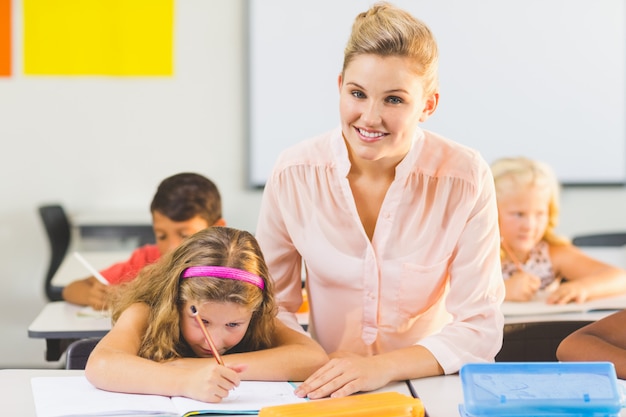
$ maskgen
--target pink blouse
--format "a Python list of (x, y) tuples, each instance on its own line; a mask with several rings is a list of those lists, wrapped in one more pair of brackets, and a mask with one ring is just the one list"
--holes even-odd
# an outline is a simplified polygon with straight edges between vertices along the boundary
[(418, 130), (412, 148), (396, 169), (396, 176), (382, 204), (371, 243), (362, 227), (347, 178), (350, 166), (347, 150), (339, 128), (302, 143), (282, 152), (265, 187), (256, 234), (275, 283), (280, 310), (279, 317), (294, 329), (298, 328), (295, 313), (302, 302), (301, 290), (302, 268), (304, 264), (310, 310), (309, 331), (328, 352), (345, 350), (365, 355), (372, 355), (418, 344), (428, 349), (436, 358), (446, 373), (456, 373), (465, 362), (492, 361), (502, 345), (503, 318), (500, 308), (504, 295), (499, 253), (500, 242), (493, 180), (488, 166), (477, 152), (427, 131)]

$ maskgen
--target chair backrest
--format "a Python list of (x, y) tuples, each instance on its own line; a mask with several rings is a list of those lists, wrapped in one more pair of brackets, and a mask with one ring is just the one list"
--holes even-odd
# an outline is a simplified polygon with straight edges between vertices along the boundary
[(502, 348), (495, 358), (496, 362), (550, 362), (557, 361), (556, 354), (557, 347), (564, 338), (574, 331), (592, 322), (582, 320), (580, 321), (546, 321), (515, 323), (511, 323), (505, 324)]
[(86, 364), (90, 354), (100, 340), (102, 338), (96, 337), (92, 338), (80, 339), (73, 342), (68, 346), (66, 353), (66, 369), (76, 369), (80, 370), (85, 369)]
[(62, 289), (51, 285), (51, 280), (61, 264), (69, 248), (71, 239), (71, 228), (69, 220), (63, 207), (59, 204), (51, 204), (37, 207), (46, 231), (51, 251), (50, 262), (45, 276), (44, 285), (45, 294), (50, 301), (57, 301), (62, 299), (61, 292)]
[(604, 233), (581, 235), (577, 236), (572, 239), (572, 243), (576, 246), (608, 247), (617, 247), (626, 245), (626, 232), (614, 232), (612, 233)]

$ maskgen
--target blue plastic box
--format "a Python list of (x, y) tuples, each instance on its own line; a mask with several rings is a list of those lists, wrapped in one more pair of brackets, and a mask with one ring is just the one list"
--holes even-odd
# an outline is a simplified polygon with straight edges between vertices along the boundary
[(497, 363), (476, 363), (464, 365), (460, 371), (465, 403), (459, 406), (460, 416), (488, 417), (525, 417), (529, 416), (538, 417), (570, 416), (589, 417), (618, 417), (621, 407), (620, 397), (614, 365), (609, 362), (501, 362)]

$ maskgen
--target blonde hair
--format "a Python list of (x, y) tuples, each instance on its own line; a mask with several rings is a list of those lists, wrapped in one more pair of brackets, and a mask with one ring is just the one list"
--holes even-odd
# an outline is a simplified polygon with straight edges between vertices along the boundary
[(430, 96), (438, 91), (438, 48), (434, 37), (427, 25), (414, 17), (409, 13), (386, 2), (378, 2), (368, 10), (359, 14), (353, 24), (351, 34), (344, 52), (343, 74), (354, 57), (364, 54), (373, 54), (381, 56), (392, 56), (407, 57), (417, 65), (416, 73), (424, 79), (424, 96)]
[[(277, 312), (273, 291), (273, 285), (259, 245), (253, 235), (248, 232), (226, 227), (209, 227), (189, 237), (175, 250), (165, 255), (157, 262), (144, 268), (135, 280), (123, 285), (115, 294), (112, 306), (112, 317), (115, 322), (125, 309), (137, 302), (148, 304), (150, 310), (148, 326), (141, 340), (139, 356), (158, 361), (195, 355), (182, 336), (180, 326), (181, 310), (187, 301), (201, 302), (210, 301), (236, 303), (250, 309), (253, 313), (249, 326), (241, 342), (227, 353), (256, 350), (269, 347), (273, 345), (274, 322)], [(241, 269), (260, 276), (264, 280), (265, 289), (238, 280), (208, 277), (180, 278), (184, 270), (192, 266), (224, 266)]]
[(560, 205), (559, 197), (560, 193), (560, 185), (552, 169), (546, 164), (539, 161), (535, 161), (524, 157), (517, 157), (513, 158), (502, 158), (492, 162), (491, 169), (494, 179), (497, 199), (502, 198), (504, 194), (526, 186), (532, 186), (543, 187), (549, 191), (548, 216), (548, 223), (542, 239), (551, 244), (560, 245), (569, 243), (569, 241), (563, 237), (556, 235), (555, 230), (558, 224)]

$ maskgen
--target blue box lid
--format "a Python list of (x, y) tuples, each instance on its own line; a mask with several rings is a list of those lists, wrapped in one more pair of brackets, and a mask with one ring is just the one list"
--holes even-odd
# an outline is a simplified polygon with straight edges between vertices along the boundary
[(618, 416), (621, 408), (620, 398), (614, 366), (611, 362), (500, 362), (496, 363), (473, 363), (464, 365), (460, 371), (463, 390), (464, 404), (460, 406), (461, 415), (484, 417), (488, 416), (511, 417), (531, 416), (538, 417), (566, 416), (605, 417)]

